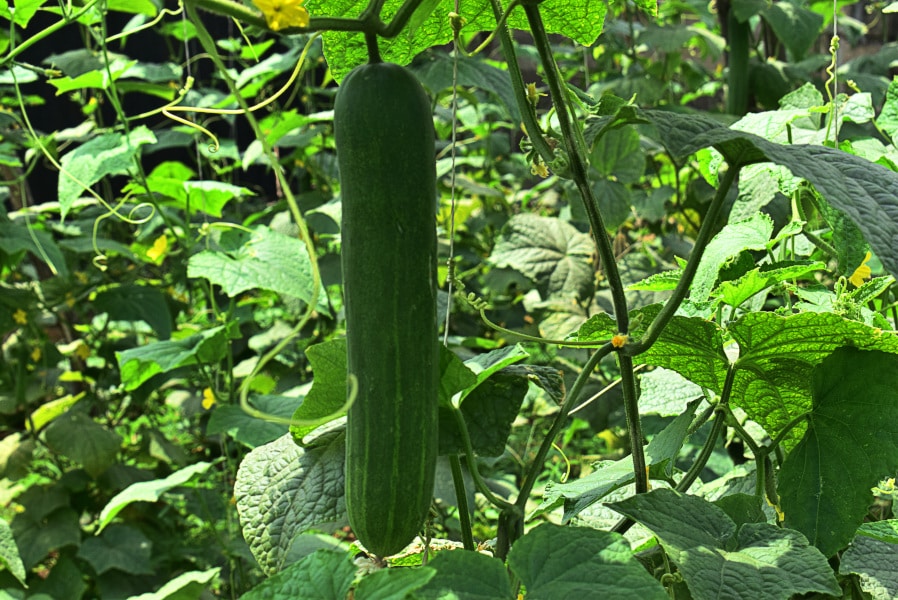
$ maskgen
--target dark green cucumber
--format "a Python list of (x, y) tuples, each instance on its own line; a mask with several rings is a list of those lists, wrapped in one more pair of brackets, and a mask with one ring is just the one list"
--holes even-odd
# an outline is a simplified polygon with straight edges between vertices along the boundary
[(437, 422), (439, 370), (436, 312), (436, 183), (432, 110), (425, 91), (411, 73), (394, 63), (371, 63), (356, 68), (345, 79), (336, 95), (334, 121), (342, 201), (342, 256), (348, 373), (357, 377), (358, 395), (348, 414), (346, 453), (346, 503), (351, 528), (363, 545), (378, 556), (394, 555), (414, 539), (427, 516), (432, 500), (437, 452)]

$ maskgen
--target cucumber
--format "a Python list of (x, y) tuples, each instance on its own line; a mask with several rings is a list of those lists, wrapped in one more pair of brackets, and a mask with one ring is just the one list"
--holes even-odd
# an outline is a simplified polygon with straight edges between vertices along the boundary
[(436, 186), (434, 134), (431, 105), (421, 85), (409, 71), (395, 64), (376, 62), (355, 68), (340, 86), (335, 101), (334, 124), (342, 201), (342, 259), (348, 373), (358, 378), (357, 398), (347, 414), (345, 502), (352, 530), (366, 549), (379, 556), (388, 556), (402, 550), (419, 533), (432, 501), (437, 452), (437, 423), (439, 370), (436, 307)]

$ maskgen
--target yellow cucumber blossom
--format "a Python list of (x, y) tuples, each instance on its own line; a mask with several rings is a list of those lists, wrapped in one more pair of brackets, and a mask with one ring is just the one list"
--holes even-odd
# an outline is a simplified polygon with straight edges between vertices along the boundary
[(310, 17), (308, 10), (302, 6), (303, 0), (252, 0), (256, 6), (264, 15), (269, 28), (276, 31), (292, 27), (304, 27), (308, 26)]
[(864, 259), (861, 264), (848, 279), (855, 287), (861, 287), (863, 284), (865, 279), (869, 279), (872, 273), (871, 269), (867, 264), (871, 257), (869, 250), (866, 254)]

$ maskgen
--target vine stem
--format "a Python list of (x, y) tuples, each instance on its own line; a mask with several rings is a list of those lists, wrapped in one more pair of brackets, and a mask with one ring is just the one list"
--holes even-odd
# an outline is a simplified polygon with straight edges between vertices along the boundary
[(615, 348), (609, 343), (596, 351), (589, 359), (579, 374), (565, 400), (562, 404), (548, 433), (543, 440), (531, 465), (529, 470), (525, 475), (516, 504), (523, 509), (539, 475), (541, 474), (544, 463), (551, 449), (555, 439), (563, 427), (571, 410), (580, 398), (583, 390), (592, 372), (604, 357), (609, 355)]
[(588, 180), (588, 170), (586, 162), (587, 148), (580, 129), (574, 127), (569, 109), (569, 99), (561, 78), (541, 16), (538, 4), (525, 3), (523, 6), (540, 59), (556, 112), (563, 138), (567, 144), (572, 178), (581, 195), (610, 289), (618, 330), (622, 334), (628, 333), (629, 319), (627, 304), (612, 246), (594, 194)]
[(726, 426), (726, 416), (729, 410), (728, 404), (737, 370), (736, 365), (731, 365), (728, 370), (721, 395), (715, 408), (715, 418), (710, 435), (695, 461), (676, 487), (676, 491), (686, 492), (698, 477), (710, 458), (719, 437), (724, 433)]
[(730, 189), (737, 179), (741, 166), (730, 166), (725, 172), (696, 238), (692, 253), (672, 295), (667, 301), (640, 339), (626, 344), (622, 349), (623, 353), (632, 356), (638, 355), (648, 350), (654, 343), (682, 303), (688, 293), (706, 247), (712, 236), (713, 228), (719, 217), (726, 197)]
[(473, 539), (472, 528), (466, 490), (461, 466), (461, 462), (458, 454), (449, 454), (449, 460), (457, 501), (461, 533), (464, 549), (472, 551), (477, 549)]
[[(536, 117), (534, 107), (528, 100), (522, 73), (518, 64), (513, 41), (506, 23), (507, 15), (503, 13), (498, 0), (490, 0), (498, 24), (496, 29), (503, 54), (507, 64), (514, 94), (517, 101), (526, 135), (528, 136), (534, 148), (545, 163), (551, 163), (555, 157), (554, 151), (545, 138)], [(509, 10), (515, 8), (510, 5)]]
[[(245, 117), (256, 137), (262, 144), (263, 152), (271, 165), (299, 231), (299, 236), (306, 248), (311, 262), (312, 292), (305, 312), (288, 335), (260, 358), (253, 370), (244, 381), (240, 391), (240, 405), (242, 410), (254, 417), (276, 422), (282, 422), (286, 420), (260, 411), (250, 405), (248, 398), (251, 383), (265, 365), (289, 344), (311, 318), (316, 309), (321, 289), (321, 281), (316, 252), (306, 224), (281, 167), (247, 102), (240, 93), (219, 55), (214, 41), (197, 14), (194, 2), (200, 0), (186, 0), (185, 9), (189, 18), (193, 21), (199, 41), (212, 60), (233, 95), (244, 112)], [(346, 406), (354, 399), (351, 393)], [(300, 424), (289, 419), (288, 424)]]

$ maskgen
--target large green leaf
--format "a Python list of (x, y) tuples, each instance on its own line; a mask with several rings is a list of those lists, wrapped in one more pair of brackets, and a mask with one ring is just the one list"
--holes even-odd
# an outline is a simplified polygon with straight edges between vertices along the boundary
[[(692, 382), (718, 392), (722, 389), (730, 362), (723, 350), (722, 332), (716, 324), (703, 318), (675, 315), (670, 321), (650, 349), (635, 358), (635, 362), (659, 366), (676, 371)], [(610, 316), (604, 313), (599, 313), (588, 320), (579, 330), (573, 339), (581, 341), (606, 341), (617, 332), (616, 324)], [(655, 304), (632, 311), (630, 315), (630, 336), (637, 339), (642, 335), (661, 309), (661, 305)]]
[[(381, 54), (385, 60), (405, 65), (423, 50), (450, 42), (453, 36), (448, 14), (457, 11), (465, 21), (463, 31), (466, 35), (482, 31), (493, 31), (497, 24), (488, 0), (471, 0), (456, 5), (453, 0), (441, 0), (436, 4), (425, 2), (423, 9), (432, 11), (425, 18), (415, 15), (412, 20), (417, 26), (407, 27), (394, 38), (379, 40)], [(608, 4), (598, 0), (558, 0), (541, 4), (540, 8), (545, 27), (549, 33), (560, 33), (585, 46), (592, 45), (602, 30)], [(354, 67), (368, 61), (363, 35), (351, 32), (329, 31), (324, 34), (325, 55), (335, 78), (339, 81)], [(304, 4), (314, 17), (323, 16), (357, 18), (368, 5), (367, 0), (309, 0)], [(508, 17), (508, 25), (512, 28), (529, 30), (523, 11), (520, 7)], [(403, 0), (386, 0), (380, 16), (387, 23), (402, 4)], [(652, 0), (640, 0), (640, 6), (645, 10), (651, 10)]]
[(227, 350), (227, 340), (239, 334), (236, 322), (229, 324), (211, 328), (186, 338), (172, 341), (161, 341), (123, 351), (116, 354), (120, 369), (122, 382), (126, 390), (134, 390), (156, 374), (168, 372), (178, 368), (199, 364), (216, 363), (224, 357)]
[(308, 529), (345, 522), (346, 518), (344, 491), (345, 434), (343, 429), (327, 426), (317, 438), (314, 448), (301, 448), (289, 434), (251, 451), (243, 460), (238, 470), (234, 490), (242, 531), (256, 560), (267, 574), (273, 574), (284, 568), (295, 538)]
[(348, 554), (326, 550), (319, 550), (290, 565), (241, 596), (242, 600), (280, 600), (288, 598), (314, 598), (318, 600), (345, 600), (356, 574), (356, 567)]
[(858, 574), (861, 589), (871, 595), (874, 600), (892, 600), (898, 597), (898, 541), (898, 520), (893, 520), (868, 523), (863, 525), (849, 547), (841, 556), (839, 571), (841, 575)]
[(619, 534), (587, 528), (565, 527), (552, 524), (543, 524), (519, 539), (512, 547), (508, 556), (508, 568), (521, 580), (527, 591), (527, 597), (536, 600), (569, 600), (573, 598), (614, 598), (620, 600), (662, 600), (668, 597), (664, 589), (635, 558), (627, 541)]
[(53, 452), (66, 456), (79, 464), (94, 478), (98, 477), (108, 468), (114, 464), (123, 441), (119, 434), (95, 421), (88, 415), (78, 410), (71, 410), (48, 425), (45, 432), (47, 444)]
[[(0, 252), (11, 254), (26, 251), (36, 258), (46, 263), (53, 272), (64, 276), (68, 275), (69, 271), (63, 254), (51, 235), (47, 232), (33, 227), (28, 227), (22, 224), (11, 222), (0, 222)], [(5, 289), (3, 293), (9, 293)]]
[(113, 569), (132, 574), (153, 574), (154, 570), (151, 561), (152, 542), (138, 529), (125, 525), (113, 525), (103, 530), (100, 535), (85, 539), (78, 552), (78, 557), (89, 563), (98, 575)]
[(345, 415), (346, 393), (346, 338), (339, 338), (310, 346), (305, 352), (313, 370), (314, 376), (312, 387), (293, 414), (294, 419), (308, 421), (319, 421), (316, 425), (290, 425), (290, 431), (296, 441), (301, 441), (303, 437), (328, 420), (332, 420)]
[(119, 175), (128, 173), (135, 165), (134, 160), (142, 145), (153, 143), (157, 141), (153, 133), (145, 126), (138, 126), (127, 135), (116, 133), (103, 134), (81, 145), (64, 155), (60, 160), (61, 170), (58, 182), (58, 198), (63, 219), (77, 198), (84, 192), (85, 188), (93, 185), (108, 175)]
[(142, 594), (138, 596), (133, 596), (128, 600), (190, 600), (202, 597), (210, 582), (218, 576), (221, 568), (217, 567), (204, 571), (189, 571), (181, 574), (166, 583), (154, 592)]
[(445, 551), (439, 553), (427, 566), (436, 570), (436, 575), (425, 585), (415, 591), (415, 598), (422, 600), (441, 600), (451, 598), (463, 598), (467, 600), (506, 600), (514, 597), (508, 575), (501, 560), (477, 552)]
[(795, 595), (813, 592), (839, 595), (840, 589), (825, 557), (798, 532), (765, 523), (746, 523), (739, 527), (720, 507), (694, 496), (680, 494), (672, 490), (659, 489), (610, 504), (612, 508), (648, 528), (656, 535), (670, 558), (678, 568), (695, 600), (744, 599), (787, 600)]
[(411, 569), (402, 569), (396, 568), (382, 569), (362, 579), (354, 593), (354, 600), (394, 600), (400, 598), (409, 598), (413, 592), (427, 584), (437, 574), (432, 568), (427, 566)]
[(894, 242), (898, 237), (898, 173), (854, 155), (829, 147), (799, 144), (793, 145), (780, 145), (749, 133), (732, 130), (709, 117), (693, 114), (688, 115), (658, 111), (645, 111), (644, 115), (656, 126), (666, 147), (675, 158), (680, 160), (703, 148), (713, 146), (726, 158), (731, 167), (762, 162), (772, 162), (785, 166), (796, 176), (809, 181), (831, 206), (845, 213), (861, 230), (874, 251), (891, 274), (898, 275), (898, 246)]
[(872, 489), (883, 477), (896, 473), (898, 466), (898, 356), (884, 352), (845, 347), (835, 350), (814, 369), (811, 388), (813, 403), (805, 435), (784, 461), (778, 479), (781, 506), (785, 514), (785, 525), (803, 533), (828, 557), (847, 545), (862, 522), (873, 499)]
[(5, 520), (0, 519), (0, 564), (8, 570), (21, 584), (25, 585), (26, 572), (15, 541), (12, 530), (9, 525)]
[(103, 508), (97, 521), (97, 533), (101, 532), (118, 514), (122, 510), (133, 502), (157, 502), (165, 493), (174, 488), (185, 484), (196, 476), (206, 472), (211, 467), (211, 463), (205, 462), (200, 462), (181, 469), (162, 479), (135, 483), (129, 486), (112, 498)]
[(537, 284), (544, 298), (553, 296), (569, 299), (583, 299), (591, 293), (594, 279), (594, 266), (591, 261), (594, 250), (592, 238), (561, 219), (524, 213), (512, 217), (505, 225), (489, 259), (494, 266), (511, 268), (523, 274)]
[[(188, 277), (200, 277), (220, 286), (227, 295), (233, 297), (252, 289), (270, 290), (281, 295), (296, 297), (307, 302), (311, 300), (313, 290), (312, 267), (305, 244), (299, 240), (260, 225), (249, 234), (242, 231), (221, 236), (219, 248), (199, 252), (188, 259)], [(326, 295), (321, 291), (318, 297), (317, 310), (329, 315)]]
[(797, 62), (803, 59), (805, 54), (811, 46), (818, 38), (824, 23), (823, 17), (804, 7), (798, 2), (781, 1), (773, 3), (760, 13), (770, 25), (777, 37), (787, 48), (793, 61)]
[(74, 509), (64, 507), (43, 515), (39, 513), (35, 515), (27, 507), (25, 512), (16, 515), (12, 521), (11, 526), (24, 568), (29, 570), (45, 558), (51, 551), (58, 550), (67, 546), (79, 546), (81, 542), (81, 529), (79, 525), (79, 515)]
[(145, 285), (125, 284), (120, 286), (111, 287), (98, 293), (94, 300), (94, 307), (99, 312), (106, 312), (111, 320), (132, 322), (142, 321), (148, 324), (153, 329), (160, 340), (166, 340), (171, 337), (173, 321), (165, 295), (158, 289)]
[[(794, 419), (811, 410), (811, 374), (814, 367), (837, 348), (848, 345), (898, 354), (898, 337), (853, 320), (849, 320), (832, 313), (802, 313), (786, 317), (767, 312), (748, 314), (729, 326), (729, 331), (739, 346), (739, 357), (735, 364), (736, 371), (730, 402), (743, 408), (753, 420), (762, 426), (774, 438)], [(785, 444), (787, 448), (793, 447), (805, 429), (799, 425)]]

